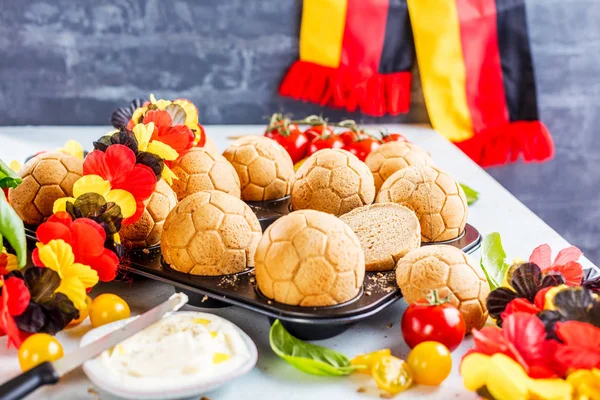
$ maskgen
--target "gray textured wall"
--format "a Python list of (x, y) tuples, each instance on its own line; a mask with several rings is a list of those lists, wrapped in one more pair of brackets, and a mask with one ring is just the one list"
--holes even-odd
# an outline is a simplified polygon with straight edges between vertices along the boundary
[[(20, 0), (0, 0), (0, 125), (35, 124), (106, 124), (113, 109), (135, 97), (152, 92), (161, 97), (188, 97), (198, 105), (203, 123), (260, 123), (275, 110), (299, 115), (322, 112), (330, 118), (347, 117), (345, 112), (328, 110), (278, 97), (275, 90), (286, 69), (296, 58), (301, 0), (128, 0), (105, 2), (94, 0)], [(600, 118), (598, 100), (600, 89), (600, 0), (528, 0), (528, 16), (538, 83), (542, 117), (554, 135), (557, 153), (554, 161), (539, 165), (517, 165), (489, 170), (495, 177), (570, 241), (581, 247), (592, 260), (600, 263), (600, 252), (596, 245), (600, 222), (599, 197), (600, 176), (595, 166), (600, 158), (600, 142), (594, 139)], [(410, 115), (376, 120), (383, 122), (424, 122), (427, 117), (416, 78)], [(359, 115), (349, 115), (364, 122), (374, 121)]]

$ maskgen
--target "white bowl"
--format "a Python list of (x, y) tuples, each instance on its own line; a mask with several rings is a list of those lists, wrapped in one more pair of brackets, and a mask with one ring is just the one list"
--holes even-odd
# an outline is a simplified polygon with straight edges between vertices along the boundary
[[(197, 397), (226, 383), (250, 371), (256, 364), (258, 355), (256, 346), (250, 337), (238, 327), (229, 321), (216, 315), (199, 312), (181, 311), (176, 314), (188, 314), (193, 317), (219, 319), (229, 324), (238, 331), (247, 346), (250, 356), (248, 361), (235, 370), (225, 376), (216, 376), (208, 380), (189, 383), (179, 386), (175, 389), (166, 389), (146, 387), (124, 387), (124, 382), (115, 374), (108, 370), (99, 357), (86, 361), (83, 365), (83, 370), (91, 381), (101, 389), (113, 395), (124, 398), (137, 399), (176, 399)], [(80, 343), (80, 348), (97, 340), (107, 334), (122, 327), (137, 316), (124, 320), (118, 321), (93, 329), (83, 336)]]

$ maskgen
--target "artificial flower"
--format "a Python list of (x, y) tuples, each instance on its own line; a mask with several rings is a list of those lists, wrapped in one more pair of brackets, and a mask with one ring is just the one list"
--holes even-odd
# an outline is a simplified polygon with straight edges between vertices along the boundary
[(546, 329), (547, 337), (558, 339), (555, 330), (557, 322), (574, 321), (587, 323), (600, 328), (600, 299), (589, 289), (582, 287), (572, 288), (568, 287), (564, 287), (554, 292), (554, 288), (546, 293), (546, 309), (538, 313), (538, 317), (544, 322)]
[(0, 275), (0, 336), (8, 335), (7, 347), (14, 346), (19, 348), (23, 338), (15, 322), (14, 317), (22, 314), (27, 307), (30, 301), (30, 294), (22, 279), (15, 277), (6, 278)]
[(531, 379), (520, 364), (504, 354), (498, 353), (490, 356), (478, 353), (472, 353), (465, 356), (461, 363), (460, 370), (465, 388), (478, 394), (484, 398), (499, 400), (547, 400), (571, 399), (572, 385), (561, 379), (554, 378), (548, 379)]
[(14, 171), (16, 173), (18, 173), (22, 167), (22, 164), (17, 160), (11, 160), (9, 164), (10, 169)]
[(577, 286), (581, 284), (583, 276), (583, 269), (581, 265), (578, 261), (583, 253), (576, 246), (570, 246), (560, 251), (552, 263), (551, 257), (551, 247), (547, 244), (543, 244), (534, 249), (528, 261), (538, 265), (545, 274), (555, 273), (559, 273), (565, 278), (565, 283), (570, 286)]
[(504, 322), (503, 329), (487, 326), (479, 330), (474, 329), (472, 333), (475, 344), (474, 352), (490, 355), (501, 353), (513, 359), (520, 364), (529, 376), (537, 378), (547, 378), (556, 376), (555, 371), (551, 369), (549, 361), (556, 346), (555, 341), (547, 340), (544, 323), (534, 315), (518, 312), (508, 316)]
[[(155, 130), (155, 126), (153, 122), (148, 123), (150, 124), (138, 124), (133, 127), (132, 131), (135, 136), (138, 143), (139, 150), (148, 152), (156, 155), (166, 161), (174, 161), (179, 157), (179, 153), (167, 144), (157, 140), (153, 140), (153, 134)], [(168, 165), (164, 165), (160, 176), (171, 186), (173, 179), (177, 179), (177, 176), (171, 170)]]
[[(48, 244), (51, 240), (60, 239), (69, 244), (74, 255), (75, 262), (90, 266), (94, 270), (96, 271), (100, 280), (106, 282), (113, 280), (116, 276), (119, 260), (116, 254), (105, 247), (106, 235), (106, 231), (99, 223), (87, 218), (81, 218), (73, 220), (69, 214), (65, 212), (60, 212), (53, 215), (45, 222), (38, 227), (36, 233), (39, 242), (43, 244)], [(38, 253), (38, 249), (34, 249), (32, 256), (35, 265), (40, 266), (44, 266), (43, 260), (41, 261)]]
[(136, 199), (128, 191), (120, 189), (111, 189), (110, 183), (97, 175), (84, 175), (75, 182), (73, 186), (73, 191), (74, 197), (65, 197), (56, 200), (53, 207), (53, 212), (56, 213), (62, 211), (66, 211), (67, 202), (74, 202), (83, 195), (89, 193), (93, 193), (98, 194), (104, 198), (107, 202), (113, 202), (119, 206), (124, 218), (128, 218), (135, 214), (137, 207)]
[(146, 102), (142, 99), (133, 99), (127, 106), (119, 108), (112, 112), (111, 119), (111, 123), (114, 128), (119, 129), (126, 126), (136, 110), (141, 107), (143, 107)]
[(572, 398), (575, 400), (593, 400), (600, 399), (600, 369), (596, 368), (590, 369), (582, 369), (574, 371), (567, 376), (567, 382), (572, 386), (573, 390)]
[[(523, 299), (532, 305), (535, 305), (536, 296), (540, 290), (550, 287), (557, 286), (564, 283), (561, 273), (544, 275), (541, 270), (536, 264), (530, 263), (524, 263), (513, 269), (510, 279), (510, 283), (511, 287), (501, 287), (493, 290), (488, 296), (486, 303), (490, 316), (495, 319), (498, 325), (501, 326), (503, 319), (502, 314), (506, 312), (508, 306), (514, 299)], [(523, 307), (525, 304), (522, 300), (516, 303), (513, 303), (507, 314), (515, 310), (515, 306), (518, 306), (517, 310), (525, 311)], [(531, 313), (535, 311), (532, 307), (529, 311)]]
[(47, 244), (37, 243), (38, 255), (39, 259), (44, 266), (58, 273), (61, 280), (59, 286), (56, 288), (55, 293), (62, 293), (68, 297), (76, 308), (80, 309), (85, 307), (86, 289), (93, 287), (98, 281), (98, 273), (89, 266), (75, 262), (75, 257), (71, 245), (60, 239), (52, 239)]
[(83, 160), (84, 156), (84, 151), (80, 143), (74, 140), (70, 140), (65, 143), (64, 147), (58, 149), (59, 151), (64, 153), (69, 154), (81, 160)]
[[(108, 182), (110, 186), (109, 190), (119, 190), (118, 195), (112, 198), (106, 198), (107, 201), (113, 201), (121, 206), (121, 211), (126, 219), (123, 222), (124, 225), (135, 223), (141, 216), (144, 210), (144, 206), (143, 201), (149, 198), (153, 193), (156, 183), (156, 176), (154, 171), (147, 166), (136, 162), (136, 154), (129, 148), (120, 144), (115, 144), (108, 147), (105, 152), (95, 150), (88, 154), (83, 165), (83, 171), (84, 175), (96, 175)], [(135, 200), (136, 204), (135, 212), (131, 215), (129, 213), (130, 208), (125, 207), (116, 200), (122, 200), (127, 196), (122, 192), (127, 192), (132, 195)], [(98, 179), (94, 178), (94, 183), (103, 184)], [(106, 186), (102, 187), (97, 187), (106, 190)]]
[[(169, 110), (148, 110), (143, 119), (143, 124), (154, 123), (155, 127), (153, 134), (152, 139), (162, 142), (174, 149), (180, 154), (192, 147), (195, 139), (194, 134), (190, 128), (182, 124), (175, 124)], [(179, 106), (173, 106), (176, 107), (182, 108)]]
[(12, 271), (19, 269), (17, 258), (15, 255), (8, 253), (5, 247), (2, 247), (2, 251), (0, 253), (0, 275), (5, 275)]
[(556, 322), (556, 334), (558, 338), (562, 343), (557, 349), (554, 354), (555, 362), (560, 365), (566, 370), (571, 369), (581, 369), (600, 368), (600, 328), (594, 326), (588, 323), (576, 321), (569, 321), (565, 322)]

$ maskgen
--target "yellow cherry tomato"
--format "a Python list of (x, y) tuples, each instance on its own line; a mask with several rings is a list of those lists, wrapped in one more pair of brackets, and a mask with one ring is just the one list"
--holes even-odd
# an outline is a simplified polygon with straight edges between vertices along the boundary
[(447, 347), (438, 342), (428, 341), (419, 344), (411, 350), (407, 358), (407, 362), (415, 382), (424, 385), (431, 385), (435, 386), (439, 385), (447, 378), (451, 371), (452, 363), (450, 352)]
[(372, 369), (375, 363), (382, 357), (391, 355), (390, 349), (383, 349), (368, 353), (359, 355), (355, 357), (350, 361), (351, 365), (355, 366), (359, 366), (363, 365), (368, 367), (357, 371), (370, 375), (372, 373)]
[(68, 327), (73, 327), (78, 325), (82, 323), (89, 315), (90, 307), (91, 309), (92, 300), (90, 296), (86, 296), (85, 302), (86, 306), (83, 308), (79, 310), (79, 318), (72, 320), (68, 325)]
[(46, 361), (51, 362), (55, 361), (63, 357), (64, 354), (62, 346), (58, 340), (49, 334), (43, 333), (39, 333), (31, 335), (21, 345), (18, 352), (18, 358), (21, 369), (24, 372)]
[(409, 388), (413, 380), (408, 366), (406, 362), (396, 357), (389, 355), (384, 355), (376, 361), (372, 368), (372, 376), (379, 388), (395, 395)]
[(130, 309), (127, 303), (119, 296), (112, 294), (101, 294), (92, 301), (91, 308), (89, 312), (89, 315), (91, 323), (94, 328), (120, 320), (130, 318)]

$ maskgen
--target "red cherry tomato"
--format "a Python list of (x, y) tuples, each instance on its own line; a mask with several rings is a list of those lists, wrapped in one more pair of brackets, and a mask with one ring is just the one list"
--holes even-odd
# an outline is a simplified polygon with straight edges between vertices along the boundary
[(387, 142), (398, 141), (405, 142), (409, 141), (401, 134), (397, 133), (385, 133), (387, 134), (382, 134), (382, 142)]
[(304, 133), (308, 139), (310, 141), (311, 141), (322, 136), (326, 136), (335, 135), (334, 130), (330, 127), (326, 125), (316, 125), (310, 127), (304, 131)]
[(355, 155), (363, 162), (370, 153), (370, 152), (374, 150), (380, 146), (380, 142), (375, 138), (367, 134), (362, 133), (357, 138), (351, 142), (346, 144), (344, 148), (350, 152)]
[(346, 146), (350, 145), (350, 144), (358, 139), (360, 135), (360, 133), (356, 131), (351, 130), (347, 130), (339, 134), (339, 135), (343, 140)]
[(437, 292), (433, 292), (427, 299), (422, 299), (410, 305), (405, 312), (402, 318), (401, 324), (401, 328), (404, 339), (408, 346), (412, 348), (423, 342), (432, 341), (438, 342), (443, 344), (451, 351), (457, 348), (464, 338), (466, 329), (464, 318), (459, 310), (448, 302), (440, 301), (437, 296)]
[(294, 164), (303, 159), (306, 155), (307, 148), (309, 143), (309, 140), (305, 134), (294, 124), (289, 124), (285, 125), (283, 121), (279, 121), (273, 126), (267, 129), (264, 135), (265, 136), (278, 142), (283, 147), (284, 147), (291, 157)]
[(307, 156), (309, 156), (318, 151), (322, 149), (331, 148), (331, 149), (342, 148), (344, 147), (344, 142), (338, 135), (332, 134), (331, 135), (321, 136), (312, 140), (308, 147)]

